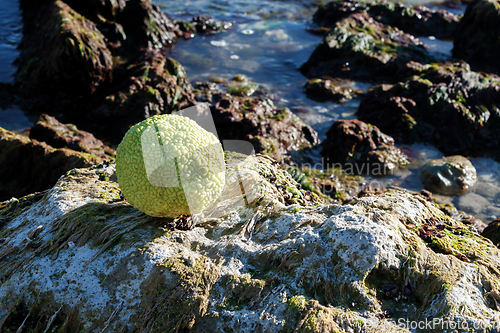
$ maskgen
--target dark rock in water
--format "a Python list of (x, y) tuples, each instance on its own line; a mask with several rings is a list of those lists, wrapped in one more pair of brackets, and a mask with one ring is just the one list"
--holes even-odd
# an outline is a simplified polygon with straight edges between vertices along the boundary
[[(42, 99), (52, 105), (68, 103), (66, 105), (81, 103), (83, 96), (88, 96), (111, 81), (113, 64), (111, 52), (107, 47), (104, 35), (99, 31), (94, 23), (76, 12), (62, 1), (55, 1), (43, 6), (35, 20), (37, 28), (25, 29), (21, 46), (21, 53), (17, 61), (18, 69), (15, 75), (15, 79), (21, 93), (29, 99)], [(74, 108), (68, 108), (66, 112), (73, 112)]]
[(49, 188), (54, 185), (61, 175), (74, 168), (86, 167), (103, 162), (102, 158), (87, 153), (79, 152), (66, 148), (56, 149), (42, 142), (36, 140), (32, 140), (27, 137), (0, 128), (0, 177), (0, 193), (4, 193), (4, 198), (0, 198), (1, 201), (14, 197), (20, 197), (30, 193), (41, 191)]
[(344, 103), (356, 97), (362, 93), (362, 91), (348, 86), (344, 86), (340, 83), (333, 79), (321, 79), (315, 78), (308, 81), (305, 85), (305, 91), (308, 97), (320, 101), (331, 101), (339, 103)]
[(214, 121), (221, 139), (226, 140), (248, 140), (253, 144), (256, 152), (261, 152), (274, 158), (279, 161), (289, 158), (289, 154), (300, 149), (310, 148), (320, 143), (317, 133), (287, 108), (277, 109), (269, 98), (263, 97), (238, 97), (222, 94), (214, 97), (214, 104), (211, 108)]
[(233, 23), (217, 20), (209, 16), (198, 16), (193, 18), (191, 22), (179, 21), (175, 22), (179, 27), (180, 30), (185, 33), (193, 34), (197, 33), (202, 34), (212, 34), (226, 31), (232, 27)]
[(408, 63), (405, 76), (413, 75), (405, 81), (392, 85), (379, 85), (368, 91), (363, 97), (357, 113), (359, 119), (377, 126), (383, 131), (404, 142), (422, 141), (433, 144), (447, 155), (458, 154), (468, 156), (477, 156), (483, 154), (489, 154), (498, 159), (500, 148), (500, 138), (497, 134), (500, 123), (500, 77), (471, 71), (466, 63), (454, 63), (422, 65), (418, 63)]
[(345, 171), (351, 174), (370, 174), (376, 176), (383, 176), (389, 174), (397, 167), (408, 163), (408, 158), (401, 150), (394, 146), (394, 139), (383, 133), (375, 126), (370, 125), (358, 120), (339, 120), (333, 124), (327, 133), (327, 138), (322, 143), (323, 148), (321, 153), (326, 159), (325, 161), (327, 165), (336, 164), (341, 164)]
[(500, 41), (498, 37), (500, 29), (500, 6), (498, 0), (474, 0), (468, 6), (462, 19), (457, 29), (454, 40), (453, 56), (466, 60), (471, 65), (474, 70), (489, 72), (500, 74), (500, 64), (499, 60), (500, 48)]
[(500, 219), (496, 219), (488, 224), (488, 225), (484, 230), (482, 233), (482, 236), (487, 238), (491, 240), (497, 247), (500, 247)]
[[(119, 141), (128, 129), (132, 125), (154, 115), (163, 114), (189, 107), (195, 104), (195, 99), (189, 83), (186, 79), (186, 74), (183, 67), (176, 61), (171, 58), (167, 58), (158, 51), (154, 50), (143, 50), (143, 54), (133, 63), (123, 69), (123, 80), (118, 84), (114, 85), (102, 103), (88, 113), (87, 118), (95, 123), (91, 125), (96, 133), (113, 141)], [(114, 126), (110, 128), (108, 122), (113, 121)]]
[(365, 13), (355, 13), (335, 23), (331, 31), (314, 51), (307, 62), (300, 68), (301, 72), (310, 78), (325, 76), (351, 78), (367, 81), (382, 80), (395, 80), (397, 71), (410, 61), (415, 61), (423, 63), (432, 62), (432, 57), (427, 53), (425, 44), (416, 38), (398, 29), (379, 23)]
[(402, 3), (395, 3), (384, 1), (379, 1), (371, 3), (367, 2), (359, 2), (355, 0), (347, 0), (345, 1), (333, 1), (319, 8), (313, 17), (313, 21), (318, 25), (324, 28), (330, 28), (334, 26), (336, 22), (354, 13), (367, 13), (374, 19), (381, 23), (399, 28), (407, 33), (417, 36), (433, 36), (443, 39), (452, 39), (454, 32), (458, 26), (459, 16), (453, 14), (445, 10), (434, 11), (423, 5), (413, 6), (409, 6)]
[(64, 115), (64, 121), (73, 123), (117, 144), (130, 125), (156, 114), (167, 113), (193, 105), (194, 97), (190, 91), (191, 87), (185, 79), (185, 72), (181, 65), (155, 50), (172, 43), (182, 34), (176, 25), (169, 20), (159, 7), (148, 1), (137, 0), (104, 2), (94, 0), (87, 2), (68, 0), (68, 4), (61, 1), (34, 3), (30, 0), (23, 0), (21, 4), (25, 26), (16, 76), (16, 86), (23, 97), (22, 104), (24, 109), (40, 113)]
[(432, 160), (423, 165), (420, 170), (419, 176), (425, 188), (434, 193), (449, 195), (459, 195), (471, 189), (477, 179), (476, 171), (470, 160), (462, 156), (456, 155), (445, 157), (440, 159)]
[(176, 24), (170, 20), (161, 9), (150, 1), (133, 0), (107, 1), (93, 0), (89, 1), (69, 0), (65, 2), (75, 10), (91, 20), (97, 25), (99, 29), (107, 38), (109, 43), (115, 44), (114, 47), (124, 46), (127, 50), (137, 50), (143, 48), (154, 48), (158, 49), (164, 46), (171, 44), (177, 40), (181, 33)]
[(78, 129), (74, 124), (61, 124), (56, 118), (43, 114), (42, 114), (30, 131), (29, 135), (30, 139), (46, 143), (55, 148), (68, 148), (77, 151), (88, 153), (105, 159), (116, 155), (115, 151), (109, 147), (103, 144), (101, 140), (95, 138), (91, 133)]

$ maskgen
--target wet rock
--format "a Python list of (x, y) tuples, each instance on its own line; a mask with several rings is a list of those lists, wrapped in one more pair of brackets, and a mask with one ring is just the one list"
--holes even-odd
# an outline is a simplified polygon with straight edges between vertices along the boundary
[(274, 158), (279, 161), (290, 158), (290, 154), (294, 151), (312, 147), (320, 143), (316, 132), (302, 121), (287, 108), (277, 109), (270, 98), (262, 97), (237, 97), (223, 94), (217, 96), (211, 109), (214, 121), (221, 139), (226, 140), (249, 140), (254, 146), (256, 152), (261, 152)]
[(322, 101), (330, 101), (338, 103), (344, 103), (356, 97), (362, 93), (362, 91), (348, 86), (344, 86), (336, 80), (332, 79), (320, 79), (316, 78), (307, 81), (305, 85), (305, 91), (308, 97), (315, 100)]
[(425, 44), (416, 38), (398, 29), (379, 23), (364, 13), (355, 13), (335, 23), (330, 32), (315, 50), (307, 62), (299, 68), (305, 76), (311, 78), (327, 75), (333, 77), (352, 78), (366, 81), (383, 80), (395, 80), (397, 71), (409, 61), (415, 61), (423, 63), (432, 62), (432, 57), (427, 53)]
[(194, 97), (190, 91), (191, 87), (185, 79), (185, 70), (174, 60), (166, 57), (157, 50), (174, 42), (182, 34), (177, 26), (167, 18), (160, 8), (149, 1), (136, 0), (103, 2), (96, 0), (87, 2), (68, 0), (69, 5), (61, 1), (35, 3), (30, 0), (23, 0), (21, 4), (25, 26), (16, 76), (16, 85), (23, 96), (23, 109), (41, 113), (64, 115), (63, 121), (72, 123), (117, 144), (129, 126), (149, 116), (181, 109), (194, 104)]
[[(195, 104), (195, 99), (191, 90), (191, 86), (187, 80), (184, 68), (174, 59), (166, 57), (156, 50), (143, 50), (142, 55), (133, 63), (124, 69), (123, 80), (118, 83), (110, 94), (106, 96), (103, 102), (88, 113), (87, 118), (94, 123), (86, 125), (93, 128), (93, 132), (103, 137), (118, 143), (130, 126), (154, 115), (169, 113), (186, 108)], [(111, 129), (107, 123), (111, 121), (115, 124)]]
[(59, 177), (69, 170), (79, 167), (84, 167), (103, 162), (102, 158), (87, 153), (79, 152), (65, 148), (56, 149), (50, 146), (45, 143), (32, 140), (27, 137), (0, 128), (0, 177), (0, 189), (6, 194), (0, 201), (8, 199), (13, 196), (20, 197), (30, 193), (41, 191), (49, 188), (55, 184)]
[(74, 124), (62, 124), (55, 118), (45, 114), (42, 114), (30, 131), (29, 135), (30, 139), (46, 143), (54, 148), (66, 148), (94, 155), (100, 158), (107, 159), (116, 155), (116, 151), (105, 145), (104, 145), (102, 141), (94, 137), (91, 133), (78, 129)]
[(484, 230), (481, 235), (486, 238), (490, 239), (497, 247), (500, 247), (500, 219), (496, 219), (488, 224), (488, 225)]
[(399, 28), (407, 33), (417, 36), (433, 36), (443, 39), (452, 39), (453, 34), (458, 25), (459, 17), (443, 9), (436, 11), (430, 9), (424, 5), (413, 6), (385, 1), (379, 1), (371, 3), (360, 2), (355, 0), (349, 0), (345, 1), (333, 1), (319, 8), (313, 17), (313, 21), (319, 26), (328, 28), (333, 26), (338, 21), (354, 13), (367, 13), (374, 19), (381, 23)]
[(500, 77), (471, 71), (466, 63), (451, 63), (422, 65), (418, 63), (408, 63), (404, 72), (408, 79), (393, 85), (379, 85), (368, 91), (363, 97), (357, 112), (358, 119), (377, 126), (384, 132), (399, 140), (407, 143), (421, 141), (433, 144), (447, 155), (459, 154), (469, 156), (488, 154), (499, 159), (500, 139), (496, 134), (500, 118)]
[(62, 104), (61, 108), (68, 107), (66, 112), (75, 112), (72, 106), (83, 102), (83, 96), (88, 96), (111, 81), (113, 65), (111, 52), (107, 47), (104, 35), (99, 31), (94, 23), (78, 13), (62, 1), (57, 0), (43, 5), (35, 19), (36, 28), (29, 29), (30, 25), (25, 29), (20, 47), (22, 52), (17, 60), (18, 69), (15, 75), (15, 81), (21, 93), (27, 98), (36, 102), (40, 99), (51, 105)]
[(496, 0), (475, 0), (470, 2), (462, 18), (455, 34), (453, 56), (459, 58), (463, 59), (469, 63), (474, 70), (489, 72), (500, 74), (500, 65), (498, 61), (498, 54), (500, 54), (500, 42), (498, 39), (498, 32), (500, 28), (500, 9)]
[[(418, 321), (441, 316), (474, 325), (494, 326), (498, 311), (491, 297), (498, 292), (500, 250), (489, 241), (471, 231), (468, 226), (448, 217), (432, 204), (419, 196), (400, 191), (357, 199), (346, 205), (284, 204), (285, 195), (272, 183), (286, 174), (269, 158), (256, 156), (246, 162), (227, 155), (228, 165), (227, 190), (210, 212), (189, 230), (167, 230), (171, 220), (154, 219), (139, 212), (120, 199), (118, 184), (103, 180), (91, 169), (77, 169), (62, 178), (42, 199), (28, 203), (15, 217), (10, 215), (1, 229), (0, 279), (0, 315), (15, 331), (20, 327), (30, 309), (33, 326), (77, 332), (88, 330), (146, 330), (157, 325), (163, 328), (174, 327), (182, 331), (237, 331), (276, 332), (300, 329), (315, 331), (359, 331), (360, 325), (368, 333), (405, 331), (397, 323), (398, 319), (414, 318)], [(230, 188), (241, 192), (239, 184), (248, 185), (247, 202), (236, 199)], [(291, 194), (296, 183), (288, 177), (285, 193)], [(392, 316), (393, 320), (380, 320), (380, 313)]]
[(470, 160), (462, 156), (450, 156), (439, 159), (430, 161), (424, 164), (420, 170), (419, 176), (425, 188), (435, 193), (449, 195), (459, 195), (471, 189), (477, 179), (476, 171)]
[(181, 34), (177, 25), (168, 18), (161, 8), (150, 1), (133, 0), (107, 1), (93, 0), (84, 2), (76, 0), (66, 0), (66, 3), (76, 11), (83, 15), (95, 23), (99, 29), (106, 37), (109, 46), (117, 50), (123, 47), (123, 50), (129, 51), (136, 50), (143, 48), (150, 48), (159, 49), (174, 43)]
[(219, 20), (217, 20), (209, 16), (198, 16), (193, 18), (191, 22), (178, 21), (174, 23), (179, 25), (180, 30), (185, 33), (192, 34), (198, 33), (201, 34), (213, 34), (222, 32), (226, 31), (232, 27), (233, 23), (231, 22), (226, 22)]
[(335, 122), (326, 134), (326, 139), (321, 143), (323, 148), (321, 153), (325, 158), (326, 165), (341, 164), (347, 173), (354, 174), (370, 174), (376, 176), (384, 176), (394, 171), (397, 167), (408, 163), (408, 158), (401, 150), (394, 146), (394, 139), (383, 133), (375, 126), (370, 125), (358, 120), (340, 120)]

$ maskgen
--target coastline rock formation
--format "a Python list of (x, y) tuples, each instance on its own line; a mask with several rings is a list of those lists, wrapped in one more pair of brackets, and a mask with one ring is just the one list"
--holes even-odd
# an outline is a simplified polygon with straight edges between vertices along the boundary
[[(176, 221), (148, 217), (132, 208), (120, 198), (117, 184), (102, 177), (112, 178), (113, 166), (71, 170), (45, 195), (33, 197), (23, 205), (0, 205), (2, 216), (0, 262), (0, 317), (15, 330), (21, 326), (29, 310), (29, 326), (39, 328), (65, 329), (74, 332), (93, 330), (188, 330), (196, 332), (246, 330), (266, 332), (321, 331), (410, 332), (409, 328), (397, 324), (399, 318), (421, 320), (438, 317), (464, 325), (498, 325), (499, 311), (498, 307), (500, 250), (467, 226), (449, 217), (421, 196), (399, 191), (357, 199), (346, 205), (323, 205), (296, 188), (294, 181), (269, 158), (260, 156), (240, 159), (236, 156), (227, 156), (230, 174), (237, 167), (240, 174), (228, 177), (228, 187), (214, 207), (191, 228), (183, 230), (167, 227)], [(240, 191), (240, 180), (246, 190), (246, 200), (238, 200), (230, 188)], [(297, 199), (296, 203), (286, 202), (285, 195)]]

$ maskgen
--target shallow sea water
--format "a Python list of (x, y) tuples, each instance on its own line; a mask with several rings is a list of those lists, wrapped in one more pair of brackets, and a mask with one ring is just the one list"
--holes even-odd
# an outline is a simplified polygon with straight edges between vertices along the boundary
[[(336, 119), (354, 119), (359, 100), (353, 100), (343, 104), (316, 102), (305, 97), (303, 86), (307, 80), (298, 70), (323, 38), (306, 32), (315, 9), (324, 1), (289, 0), (227, 1), (188, 0), (180, 2), (167, 0), (156, 0), (157, 4), (173, 19), (189, 20), (196, 15), (210, 15), (215, 18), (234, 23), (233, 27), (224, 33), (207, 36), (197, 36), (189, 40), (181, 40), (166, 52), (184, 66), (191, 81), (215, 78), (229, 80), (237, 74), (243, 74), (271, 94), (276, 105), (289, 108), (319, 133), (320, 139), (324, 139), (326, 132)], [(440, 201), (452, 203), (458, 208), (470, 213), (487, 222), (500, 216), (500, 164), (489, 158), (470, 159), (478, 171), (478, 182), (470, 192), (459, 197), (436, 196)], [(12, 63), (18, 55), (17, 46), (21, 39), (21, 20), (17, 2), (0, 0), (3, 9), (0, 14), (0, 81), (11, 82), (15, 67)], [(433, 147), (419, 144), (403, 147), (413, 159), (413, 164), (391, 176), (380, 178), (366, 178), (366, 184), (380, 187), (397, 186), (417, 191), (423, 189), (418, 177), (418, 169), (426, 160), (442, 157), (442, 153)], [(21, 131), (32, 125), (35, 119), (15, 107), (7, 110), (0, 110), (0, 126), (10, 130)], [(435, 55), (444, 60), (451, 57), (452, 42), (427, 37), (421, 39)], [(345, 80), (345, 84), (364, 90), (370, 88), (371, 84)], [(465, 7), (461, 6), (450, 11), (457, 13), (463, 12)], [(429, 4), (432, 9), (444, 8), (440, 5)], [(410, 3), (426, 4), (426, 1), (411, 1)]]

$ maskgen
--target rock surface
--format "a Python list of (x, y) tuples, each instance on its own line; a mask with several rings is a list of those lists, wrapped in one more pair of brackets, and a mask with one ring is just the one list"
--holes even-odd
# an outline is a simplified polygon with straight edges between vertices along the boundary
[[(181, 65), (156, 50), (173, 43), (182, 33), (166, 16), (160, 8), (149, 1), (140, 0), (103, 2), (97, 1), (85, 2), (73, 1), (37, 2), (22, 0), (24, 26), (21, 53), (17, 61), (18, 69), (15, 76), (16, 88), (23, 98), (21, 102), (23, 109), (35, 112), (66, 116), (62, 121), (73, 123), (117, 144), (129, 126), (155, 114), (168, 113), (194, 104), (194, 97), (190, 91), (191, 87), (185, 77), (185, 72)], [(109, 131), (109, 122), (114, 122), (113, 131)]]
[(321, 153), (326, 159), (326, 165), (337, 164), (341, 164), (348, 174), (370, 174), (374, 176), (383, 176), (395, 171), (396, 168), (409, 163), (408, 158), (401, 150), (394, 146), (394, 139), (383, 133), (375, 126), (370, 125), (358, 120), (340, 120), (335, 122), (326, 134), (326, 139), (321, 143), (322, 147)]
[(474, 185), (477, 179), (477, 174), (475, 168), (468, 158), (458, 155), (450, 156), (426, 162), (420, 169), (419, 176), (423, 184), (426, 189), (435, 193), (447, 195), (460, 195), (471, 189)]
[(299, 150), (313, 147), (319, 144), (319, 140), (316, 131), (307, 125), (287, 108), (276, 108), (272, 100), (266, 97), (238, 97), (222, 93), (213, 96), (211, 110), (215, 124), (221, 140), (245, 140), (252, 143), (256, 152), (261, 152), (274, 158), (279, 161), (290, 158), (290, 155)]
[[(307, 200), (287, 205), (283, 195), (291, 195), (297, 199), (303, 195), (293, 189), (294, 182), (268, 158), (256, 157), (246, 160), (228, 156), (228, 189), (213, 210), (207, 212), (191, 230), (171, 230), (171, 220), (151, 218), (137, 211), (121, 200), (116, 182), (98, 180), (113, 173), (112, 167), (72, 170), (44, 195), (32, 197), (24, 205), (0, 204), (0, 213), (4, 222), (0, 234), (3, 243), (0, 252), (0, 315), (12, 330), (19, 329), (29, 309), (29, 325), (40, 329), (65, 329), (72, 332), (95, 331), (187, 330), (201, 332), (259, 331), (272, 332), (302, 331), (409, 332), (408, 328), (397, 326), (397, 319), (431, 320), (437, 317), (470, 325), (498, 326), (499, 314), (498, 306), (500, 251), (488, 240), (474, 233), (467, 226), (452, 219), (421, 197), (403, 192), (361, 198), (347, 205), (322, 205)], [(240, 191), (241, 185), (248, 190), (242, 201), (230, 189)], [(276, 181), (290, 185), (283, 190)], [(241, 172), (235, 175), (236, 165)]]
[(447, 155), (477, 156), (487, 154), (499, 159), (500, 137), (496, 134), (500, 120), (500, 78), (494, 75), (471, 71), (469, 65), (463, 63), (450, 63), (422, 65), (418, 63), (409, 63), (406, 67), (407, 80), (393, 85), (379, 85), (368, 91), (363, 97), (357, 112), (358, 119), (373, 124), (396, 139), (407, 143), (419, 141), (433, 144)]
[(344, 1), (333, 1), (319, 7), (312, 20), (318, 25), (324, 28), (331, 28), (337, 21), (354, 13), (367, 13), (374, 19), (381, 23), (399, 28), (407, 33), (417, 36), (433, 36), (443, 39), (452, 39), (454, 33), (458, 25), (460, 17), (442, 9), (437, 11), (432, 10), (427, 7), (422, 5), (414, 6), (409, 6), (402, 3), (395, 3), (386, 1), (366, 2), (362, 2), (354, 0), (346, 0)]
[(116, 154), (115, 150), (103, 144), (101, 140), (95, 138), (91, 133), (78, 129), (74, 124), (62, 124), (57, 119), (46, 114), (42, 114), (31, 129), (29, 135), (30, 139), (46, 143), (54, 148), (66, 148), (94, 155), (100, 158), (107, 159), (115, 156)]
[(400, 30), (378, 22), (365, 13), (355, 13), (336, 22), (329, 33), (311, 55), (307, 62), (301, 66), (300, 70), (308, 78), (320, 77), (325, 74), (332, 77), (351, 78), (366, 81), (378, 81), (383, 80), (396, 81), (397, 73), (407, 62), (412, 61), (423, 63), (428, 63), (432, 61), (432, 57), (427, 53), (425, 44), (413, 36)]
[(344, 103), (362, 94), (362, 91), (348, 86), (344, 86), (336, 80), (332, 79), (321, 79), (315, 78), (308, 81), (305, 85), (305, 91), (308, 97), (315, 100), (322, 101), (330, 101), (340, 103)]
[(496, 220), (490, 222), (487, 227), (483, 230), (482, 235), (484, 237), (489, 239), (498, 247), (500, 247), (500, 219), (496, 219)]
[(31, 193), (48, 189), (54, 185), (61, 175), (67, 171), (77, 167), (86, 167), (94, 164), (103, 162), (103, 158), (94, 155), (65, 148), (56, 149), (43, 142), (32, 140), (27, 137), (0, 128), (0, 194), (3, 194), (0, 200), (6, 200), (12, 197), (20, 197)]
[(489, 72), (500, 74), (500, 65), (498, 61), (498, 54), (500, 54), (500, 43), (497, 32), (500, 28), (500, 7), (497, 0), (475, 0), (470, 2), (460, 23), (455, 34), (453, 56), (465, 60), (471, 65), (474, 70)]

